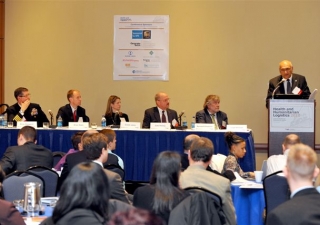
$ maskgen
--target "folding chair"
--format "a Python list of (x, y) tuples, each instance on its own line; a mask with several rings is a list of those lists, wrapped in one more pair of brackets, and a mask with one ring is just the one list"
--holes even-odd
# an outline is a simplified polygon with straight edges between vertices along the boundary
[(58, 151), (54, 151), (56, 152), (52, 152), (53, 159), (53, 163), (52, 167), (54, 167), (66, 153), (64, 152)]

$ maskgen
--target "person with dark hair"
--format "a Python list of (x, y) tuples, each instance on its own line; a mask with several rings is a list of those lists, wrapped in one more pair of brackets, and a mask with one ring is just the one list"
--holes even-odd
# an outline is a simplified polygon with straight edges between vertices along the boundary
[(128, 115), (120, 111), (121, 109), (121, 98), (115, 95), (111, 95), (108, 100), (105, 115), (107, 127), (109, 125), (120, 125), (121, 119), (123, 119), (127, 122), (129, 122), (129, 118)]
[(215, 125), (215, 129), (217, 130), (222, 129), (226, 129), (226, 125), (228, 124), (228, 118), (226, 113), (221, 111), (220, 110), (220, 97), (217, 95), (208, 95), (205, 100), (203, 106), (203, 110), (198, 111), (196, 114), (196, 123), (212, 123)]
[(80, 150), (81, 152), (82, 148), (81, 143), (81, 138), (84, 132), (80, 131), (78, 132), (76, 132), (71, 138), (71, 140), (73, 148), (68, 151), (59, 161), (54, 167), (54, 168), (56, 171), (60, 171), (63, 166), (63, 165), (65, 162), (67, 155), (78, 152)]
[(41, 145), (36, 144), (37, 140), (36, 139), (37, 136), (36, 129), (30, 126), (23, 126), (19, 131), (17, 140), (18, 146), (11, 146), (7, 148), (0, 162), (0, 164), (6, 174), (8, 174), (17, 170), (25, 170), (32, 166), (44, 166), (50, 168), (52, 167), (53, 158), (52, 156), (52, 152), (48, 149)]
[(70, 103), (65, 105), (59, 108), (59, 109), (56, 117), (57, 121), (60, 115), (63, 121), (63, 126), (68, 126), (69, 122), (78, 122), (79, 118), (82, 117), (83, 122), (89, 122), (90, 120), (86, 113), (85, 109), (81, 106), (81, 94), (78, 90), (74, 90), (72, 89), (67, 92), (67, 98), (69, 102)]
[(201, 137), (194, 141), (188, 153), (188, 156), (190, 165), (185, 171), (181, 173), (180, 180), (180, 184), (182, 188), (195, 187), (201, 187), (215, 193), (221, 197), (222, 203), (222, 209), (226, 217), (226, 225), (235, 225), (236, 223), (235, 211), (231, 197), (230, 181), (228, 179), (206, 170), (211, 161), (212, 156), (214, 152), (214, 147), (212, 142), (209, 138)]
[(225, 160), (223, 168), (221, 173), (223, 174), (227, 171), (237, 172), (240, 176), (245, 178), (249, 177), (253, 177), (255, 176), (253, 172), (243, 172), (238, 162), (238, 158), (243, 158), (245, 155), (246, 151), (245, 146), (246, 148), (246, 143), (244, 139), (237, 135), (232, 132), (228, 132), (226, 133), (225, 134), (225, 139), (229, 149), (229, 154)]
[(159, 217), (153, 213), (149, 211), (141, 209), (135, 208), (134, 208), (124, 212), (117, 212), (113, 214), (109, 222), (108, 221), (108, 225), (166, 225), (166, 223)]
[(188, 151), (189, 151), (194, 140), (201, 138), (199, 136), (194, 134), (190, 134), (185, 137), (183, 143), (184, 152), (185, 153), (181, 154), (181, 166), (183, 172), (189, 165), (188, 155)]
[(108, 156), (108, 160), (103, 164), (106, 165), (111, 164), (115, 165), (119, 165), (123, 170), (124, 168), (124, 164), (122, 158), (117, 155), (113, 152), (115, 150), (116, 146), (116, 134), (114, 130), (110, 129), (104, 129), (99, 132), (103, 134), (107, 137), (108, 140), (107, 143)]
[(62, 225), (66, 224), (89, 225), (97, 225), (106, 224), (109, 218), (108, 215), (108, 208), (110, 196), (110, 189), (108, 180), (102, 168), (98, 164), (91, 162), (85, 162), (79, 164), (72, 169), (68, 177), (62, 186), (60, 193), (60, 197), (54, 209), (52, 216), (48, 218), (41, 223), (43, 225)]
[(133, 205), (136, 207), (148, 210), (153, 212), (159, 216), (167, 222), (170, 215), (170, 211), (184, 199), (189, 195), (179, 187), (180, 165), (180, 158), (179, 154), (174, 152), (168, 151), (164, 151), (159, 154), (156, 158), (153, 164), (150, 181), (150, 185), (143, 186), (136, 189), (134, 193), (133, 201)]
[(14, 92), (14, 96), (18, 102), (8, 108), (7, 109), (8, 121), (13, 122), (15, 127), (16, 126), (18, 121), (36, 121), (38, 127), (42, 127), (43, 126), (43, 122), (49, 122), (48, 118), (42, 110), (39, 104), (33, 103), (30, 102), (30, 94), (28, 89), (23, 87), (18, 87)]

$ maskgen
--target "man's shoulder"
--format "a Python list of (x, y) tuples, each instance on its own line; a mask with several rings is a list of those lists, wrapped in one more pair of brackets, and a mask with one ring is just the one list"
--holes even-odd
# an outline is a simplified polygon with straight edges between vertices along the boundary
[(221, 111), (217, 112), (217, 113), (223, 116), (227, 116), (227, 114), (225, 113), (226, 112)]
[(270, 83), (278, 83), (280, 80), (281, 82), (282, 76), (280, 75), (278, 75), (274, 77), (269, 80)]
[(196, 114), (206, 114), (206, 111), (203, 109), (198, 111), (197, 110)]
[(20, 106), (19, 107), (18, 103), (16, 103), (12, 105), (7, 108), (7, 112), (12, 111), (19, 110)]
[(104, 171), (106, 174), (109, 180), (109, 183), (112, 179), (113, 180), (117, 178), (121, 179), (120, 175), (114, 172), (107, 169), (104, 169)]
[(292, 73), (292, 78), (295, 79), (305, 79), (305, 76), (300, 74)]
[(157, 107), (153, 107), (146, 109), (145, 112), (152, 113), (157, 110)]
[(32, 108), (30, 107), (36, 108), (40, 108), (40, 105), (36, 103), (30, 103), (29, 107)]
[(66, 104), (66, 105), (60, 107), (59, 110), (65, 111), (66, 110), (71, 109), (70, 104)]
[(173, 113), (177, 114), (177, 112), (175, 110), (171, 109), (168, 108), (167, 111)]

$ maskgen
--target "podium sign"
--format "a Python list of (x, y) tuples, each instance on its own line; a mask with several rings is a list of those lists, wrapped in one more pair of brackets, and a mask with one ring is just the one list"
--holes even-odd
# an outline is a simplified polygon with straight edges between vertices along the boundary
[(288, 99), (276, 100), (272, 99), (269, 103), (269, 138), (268, 142), (269, 146), (268, 151), (269, 156), (276, 154), (282, 154), (282, 143), (285, 137), (289, 134), (297, 134), (300, 138), (302, 143), (306, 144), (313, 148), (314, 148), (315, 144), (315, 115), (314, 100), (298, 100)]

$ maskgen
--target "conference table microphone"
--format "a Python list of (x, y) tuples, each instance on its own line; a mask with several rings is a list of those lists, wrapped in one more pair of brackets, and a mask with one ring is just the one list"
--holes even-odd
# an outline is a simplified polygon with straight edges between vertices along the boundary
[(50, 115), (50, 124), (52, 124), (48, 127), (50, 128), (54, 128), (58, 127), (55, 125), (53, 125), (53, 114), (51, 110), (48, 110), (48, 111)]
[(118, 111), (116, 111), (114, 116), (113, 119), (113, 125), (109, 126), (112, 128), (120, 128), (120, 123), (118, 126), (117, 123), (117, 118), (120, 122), (120, 117), (119, 119), (120, 116)]

